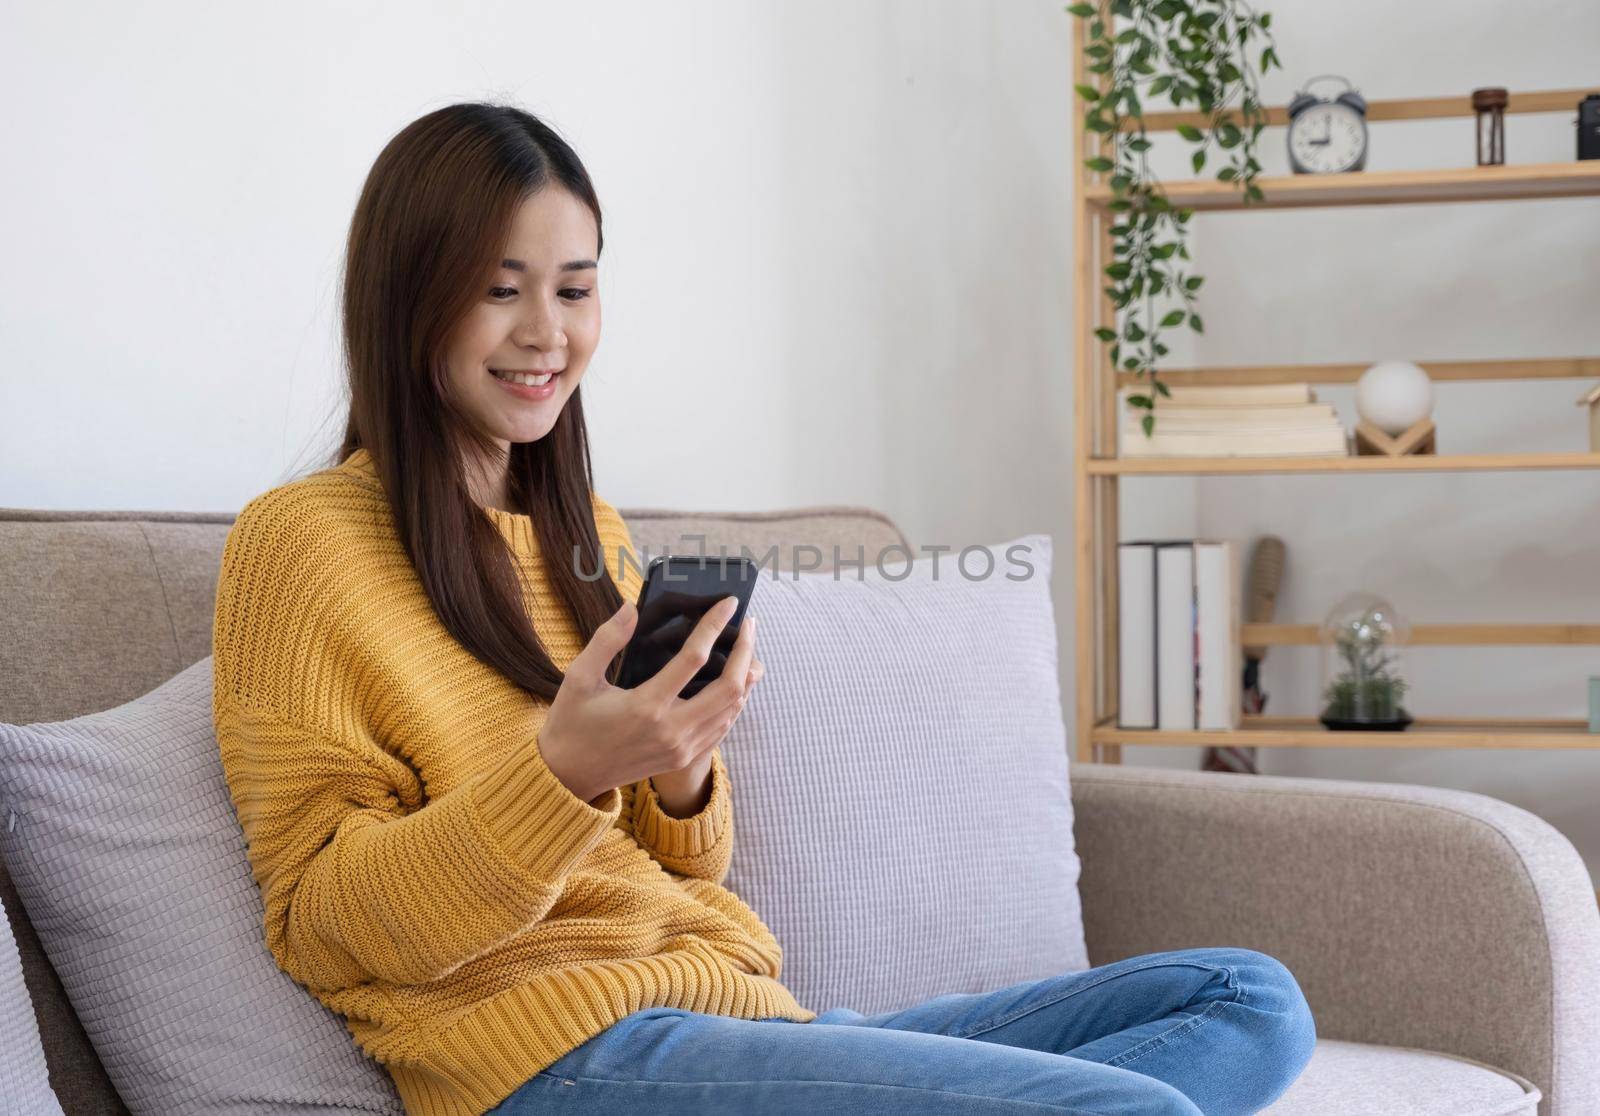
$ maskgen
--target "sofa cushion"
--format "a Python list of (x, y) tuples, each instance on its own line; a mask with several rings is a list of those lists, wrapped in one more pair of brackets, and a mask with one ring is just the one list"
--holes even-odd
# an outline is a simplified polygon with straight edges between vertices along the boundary
[(212, 720), (212, 659), (208, 655), (149, 693), (117, 708), (60, 722), (0, 726), (0, 848), (36, 930), (115, 1087), (135, 1113), (210, 1114), (404, 1112), (386, 1072), (358, 1049), (339, 1016), (324, 1007), (277, 967), (262, 938), (263, 909), (222, 771)]
[(900, 1008), (941, 994), (984, 991), (1088, 967), (1078, 895), (1067, 750), (1059, 684), (1049, 536), (1033, 535), (969, 553), (962, 574), (954, 552), (909, 562), (910, 554), (831, 573), (775, 574), (763, 568), (748, 610), (758, 618), (757, 655), (767, 670), (720, 749), (734, 787), (736, 836), (726, 885), (761, 915), (785, 950), (781, 981), (813, 1011), (843, 1006), (868, 1014)]
[(1535, 1116), (1541, 1091), (1525, 1078), (1464, 1058), (1435, 1052), (1319, 1038), (1310, 1062), (1291, 1088), (1263, 1112), (1263, 1116)]
[(42, 1044), (30, 997), (24, 981), (21, 958), (2, 904), (0, 906), (0, 1111), (22, 1113), (32, 1116), (61, 1116), (62, 1108), (50, 1085)]

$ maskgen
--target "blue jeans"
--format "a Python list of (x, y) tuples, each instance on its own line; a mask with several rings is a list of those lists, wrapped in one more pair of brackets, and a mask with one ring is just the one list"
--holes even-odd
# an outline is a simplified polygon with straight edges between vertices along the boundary
[(901, 1010), (866, 1016), (843, 1007), (828, 1010), (806, 1025), (777, 1017), (749, 1020), (656, 1006), (631, 1013), (539, 1072), (492, 1110), (493, 1115), (686, 1116), (899, 1116), (1045, 1113), (1216, 1116), (1256, 1112), (1280, 1096), (1302, 1071), (1315, 1046), (1315, 1024), (1300, 988), (1288, 969), (1266, 954), (1239, 948), (1201, 948), (1150, 954), (984, 993), (943, 995)]

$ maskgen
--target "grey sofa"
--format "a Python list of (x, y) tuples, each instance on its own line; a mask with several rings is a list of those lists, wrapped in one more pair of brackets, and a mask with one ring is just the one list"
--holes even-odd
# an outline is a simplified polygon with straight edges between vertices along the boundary
[[(1095, 965), (1141, 953), (1203, 945), (1240, 945), (1273, 954), (1296, 974), (1318, 1019), (1319, 1048), (1302, 1078), (1268, 1111), (1277, 1114), (1600, 1114), (1600, 915), (1585, 867), (1568, 841), (1530, 813), (1484, 796), (1416, 787), (1074, 764), (1072, 781), (1088, 947)], [(59, 720), (117, 705), (148, 691), (208, 654), (216, 575), (231, 514), (0, 509), (0, 720), (14, 723)], [(848, 561), (863, 544), (869, 557), (905, 538), (888, 518), (867, 508), (809, 508), (775, 512), (722, 514), (622, 508), (638, 549), (693, 551), (685, 539), (704, 534), (708, 547), (780, 547), (782, 563), (830, 564), (835, 543)], [(126, 1113), (0, 865), (0, 897), (10, 912), (54, 1087), (68, 1116)]]

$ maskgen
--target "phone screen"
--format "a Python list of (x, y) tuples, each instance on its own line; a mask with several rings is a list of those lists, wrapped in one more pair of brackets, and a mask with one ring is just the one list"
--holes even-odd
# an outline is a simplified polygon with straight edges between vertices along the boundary
[(709, 609), (728, 595), (738, 598), (738, 608), (717, 637), (708, 660), (679, 692), (680, 698), (689, 698), (719, 677), (734, 646), (759, 573), (751, 559), (673, 555), (654, 559), (649, 565), (638, 602), (636, 628), (624, 653), (616, 685), (632, 689), (655, 675), (682, 649), (687, 638)]

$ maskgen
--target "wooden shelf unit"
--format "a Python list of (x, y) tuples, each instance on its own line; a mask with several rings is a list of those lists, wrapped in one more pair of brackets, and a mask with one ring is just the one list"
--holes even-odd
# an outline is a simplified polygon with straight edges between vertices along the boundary
[[(1115, 159), (1114, 136), (1087, 137), (1075, 153), (1075, 365), (1076, 751), (1079, 762), (1120, 762), (1122, 745), (1387, 748), (1600, 748), (1600, 737), (1579, 720), (1419, 717), (1405, 732), (1336, 732), (1325, 729), (1313, 716), (1243, 716), (1241, 729), (1228, 733), (1117, 728), (1118, 654), (1117, 603), (1118, 483), (1123, 476), (1561, 470), (1600, 469), (1600, 453), (1572, 452), (1458, 454), (1404, 458), (1267, 458), (1261, 457), (1119, 458), (1117, 388), (1145, 381), (1114, 368), (1094, 329), (1115, 324), (1115, 309), (1103, 291), (1102, 270), (1111, 259), (1109, 185), (1082, 162), (1095, 153)], [(1600, 197), (1600, 161), (1261, 178), (1266, 201), (1244, 207), (1237, 185), (1204, 179), (1164, 182), (1168, 198), (1179, 206), (1210, 211)], [(1417, 624), (1410, 643), (1422, 646), (1600, 645), (1600, 624)], [(1600, 356), (1514, 360), (1420, 362), (1435, 381), (1600, 378)], [(1354, 383), (1367, 363), (1173, 369), (1160, 372), (1166, 384)], [(1473, 115), (1468, 97), (1369, 102), (1368, 121), (1427, 120)], [(1571, 112), (1590, 89), (1512, 92), (1507, 112)], [(1304, 624), (1242, 625), (1243, 645), (1316, 643), (1318, 626)], [(1082, 21), (1074, 20), (1074, 83), (1106, 88), (1108, 83), (1084, 68)], [(1146, 129), (1153, 132), (1205, 122), (1196, 112), (1146, 113)], [(1268, 124), (1285, 124), (1287, 112), (1280, 106), (1268, 109)], [(1073, 124), (1081, 122), (1082, 100), (1073, 94)]]

